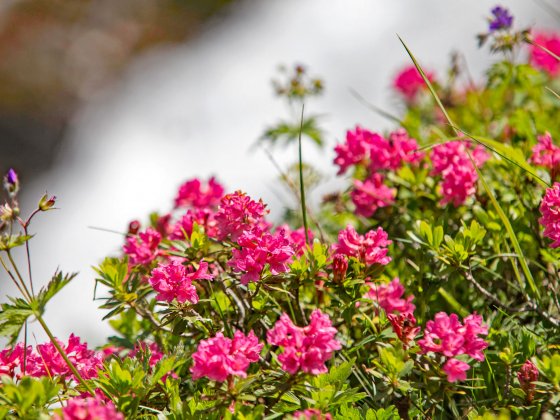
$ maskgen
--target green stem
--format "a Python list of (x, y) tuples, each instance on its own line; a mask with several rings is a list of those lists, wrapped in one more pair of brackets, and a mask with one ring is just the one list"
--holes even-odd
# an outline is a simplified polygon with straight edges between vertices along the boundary
[(19, 279), (22, 286), (25, 290), (30, 299), (30, 301), (33, 295), (29, 290), (26, 285), (24, 280), (20, 273), (14, 260), (9, 250), (7, 250), (6, 253), (10, 262), (12, 265), (18, 278)]
[(82, 377), (79, 373), (74, 365), (69, 359), (66, 353), (55, 338), (45, 322), (39, 313), (35, 312), (34, 314), (36, 318), (53, 344), (72, 372), (77, 380), (81, 383), (94, 398), (95, 396), (95, 391), (91, 387)]
[(26, 293), (26, 290), (21, 287), (23, 286), (20, 285), (15, 277), (9, 269), (6, 264), (4, 260), (0, 256), (0, 264), (1, 264), (8, 275), (12, 280), (24, 298), (28, 300), (28, 302), (31, 302), (32, 298), (29, 294), (30, 293)]
[(303, 174), (302, 149), (302, 135), (304, 119), (304, 104), (302, 104), (301, 119), (299, 135), (298, 140), (299, 168), (300, 188), (301, 206), (303, 222), (305, 234), (306, 244), (309, 245), (309, 239), (307, 219), (306, 211), (305, 196), (305, 192)]

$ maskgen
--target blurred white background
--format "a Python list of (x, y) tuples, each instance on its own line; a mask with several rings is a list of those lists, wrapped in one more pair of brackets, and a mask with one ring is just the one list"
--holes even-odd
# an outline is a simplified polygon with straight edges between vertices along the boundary
[[(350, 87), (374, 104), (398, 113), (398, 102), (392, 94), (390, 86), (393, 75), (409, 61), (395, 34), (405, 40), (424, 66), (442, 74), (454, 49), (462, 51), (475, 77), (481, 77), (482, 69), (493, 59), (486, 49), (478, 50), (475, 35), (488, 29), (486, 19), (495, 2), (484, 0), (254, 0), (234, 7), (226, 21), (216, 25), (210, 24), (200, 36), (186, 44), (155, 50), (137, 59), (120, 80), (79, 111), (54, 170), (31, 185), (24, 185), (24, 202), (30, 208), (45, 190), (58, 196), (57, 210), (41, 215), (31, 229), (39, 234), (31, 241), (34, 276), (38, 284), (45, 283), (58, 266), (65, 271), (80, 271), (78, 278), (49, 304), (46, 317), (56, 335), (65, 341), (71, 332), (81, 335), (92, 344), (100, 344), (111, 331), (93, 300), (94, 274), (91, 268), (109, 254), (118, 254), (123, 241), (121, 236), (87, 228), (93, 226), (124, 231), (132, 218), (145, 219), (151, 210), (169, 210), (179, 183), (191, 177), (215, 175), (231, 190), (243, 189), (255, 198), (262, 197), (276, 216), (281, 213), (282, 202), (277, 193), (276, 172), (262, 151), (250, 149), (266, 127), (287, 114), (282, 102), (274, 98), (270, 82), (279, 64), (304, 63), (312, 75), (320, 75), (326, 83), (326, 94), (309, 104), (308, 109), (322, 114), (329, 144), (324, 155), (311, 145), (304, 150), (305, 157), (317, 164), (331, 162), (333, 143), (343, 138), (346, 129), (358, 123), (375, 130), (387, 129), (391, 125), (367, 109), (350, 94)], [(514, 14), (516, 27), (554, 28), (558, 22), (537, 2), (529, 0), (502, 1)], [(2, 291), (12, 293), (7, 279), (2, 277)], [(282, 162), (292, 161), (296, 157), (282, 153)], [(33, 326), (39, 341), (45, 338), (39, 329)]]

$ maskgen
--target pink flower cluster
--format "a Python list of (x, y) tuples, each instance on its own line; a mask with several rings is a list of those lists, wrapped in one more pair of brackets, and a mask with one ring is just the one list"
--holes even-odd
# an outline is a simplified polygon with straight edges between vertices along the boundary
[[(75, 378), (68, 366), (53, 344), (49, 342), (37, 345), (34, 351), (31, 346), (27, 346), (27, 357), (26, 361), (25, 372), (23, 372), (24, 346), (20, 343), (16, 344), (13, 348), (10, 347), (0, 351), (0, 375), (7, 375), (13, 377), (18, 377), (24, 374), (35, 377), (50, 376), (58, 376), (66, 378)], [(81, 343), (80, 338), (71, 333), (67, 345), (60, 341), (57, 342), (65, 351), (69, 359), (83, 378), (88, 379), (97, 376), (97, 370), (102, 367), (103, 356), (101, 352), (97, 352), (88, 349), (86, 343)]]
[(381, 135), (362, 128), (357, 126), (354, 131), (347, 131), (345, 144), (338, 144), (335, 148), (336, 156), (333, 162), (339, 166), (338, 175), (344, 174), (349, 167), (361, 163), (368, 165), (369, 169), (373, 172), (381, 170), (398, 170), (404, 162), (413, 163), (418, 163), (423, 157), (423, 153), (417, 151), (418, 147), (416, 140), (409, 137), (406, 131), (402, 128), (390, 133), (388, 140)]
[(126, 243), (123, 247), (123, 251), (129, 256), (129, 261), (131, 265), (148, 265), (158, 256), (158, 246), (161, 241), (161, 234), (152, 228), (148, 227), (145, 232), (141, 232), (135, 236), (127, 236)]
[[(547, 132), (544, 135), (538, 136), (538, 143), (532, 148), (532, 155), (530, 159), (531, 162), (537, 165), (542, 166), (550, 170), (551, 172), (556, 173), (560, 165), (560, 147), (553, 144), (551, 134)], [(552, 176), (553, 180), (554, 176)]]
[(172, 261), (166, 264), (161, 264), (151, 272), (149, 282), (155, 291), (158, 292), (156, 299), (162, 301), (171, 302), (175, 300), (180, 303), (184, 303), (187, 301), (194, 304), (198, 302), (199, 298), (195, 287), (192, 283), (193, 280), (211, 280), (214, 278), (207, 272), (208, 264), (201, 261), (199, 267), (196, 271), (192, 266), (186, 266), (177, 261)]
[(169, 238), (173, 240), (183, 240), (190, 237), (192, 235), (193, 229), (195, 223), (199, 226), (203, 228), (207, 236), (213, 238), (217, 237), (217, 223), (213, 212), (207, 209), (189, 209), (172, 227)]
[(359, 235), (351, 225), (348, 225), (346, 229), (340, 231), (338, 235), (338, 244), (334, 245), (335, 253), (357, 258), (364, 263), (368, 265), (378, 264), (385, 265), (391, 261), (391, 257), (387, 256), (388, 251), (387, 246), (393, 242), (388, 239), (387, 233), (380, 227), (375, 230), (368, 231), (365, 235)]
[(459, 320), (456, 314), (447, 315), (445, 312), (440, 312), (435, 315), (434, 320), (428, 321), (424, 333), (424, 337), (417, 342), (423, 353), (431, 352), (440, 353), (448, 358), (443, 368), (448, 377), (448, 382), (453, 382), (466, 379), (466, 371), (470, 368), (468, 364), (453, 357), (460, 355), (467, 355), (478, 361), (484, 360), (484, 355), (483, 350), (488, 347), (488, 343), (478, 336), (488, 334), (488, 327), (482, 324), (482, 317), (476, 314), (472, 314), (464, 318), (462, 324)]
[(526, 398), (529, 403), (532, 401), (535, 392), (536, 386), (533, 382), (537, 381), (539, 376), (539, 372), (537, 367), (528, 359), (521, 367), (518, 372), (517, 375), (519, 381), (522, 389), (526, 395)]
[[(556, 76), (560, 70), (560, 62), (547, 52), (533, 45), (532, 44), (530, 52), (530, 61), (533, 66), (546, 72), (552, 76)], [(551, 33), (552, 34), (539, 33), (534, 35), (533, 42), (547, 49), (556, 55), (560, 55), (560, 38), (557, 34)]]
[(221, 332), (217, 333), (215, 337), (203, 340), (199, 344), (197, 350), (192, 356), (194, 363), (190, 370), (193, 379), (198, 379), (205, 376), (212, 380), (222, 382), (224, 381), (231, 375), (246, 377), (246, 372), (250, 363), (259, 361), (259, 355), (264, 344), (259, 343), (257, 338), (252, 330), (246, 337), (241, 331), (236, 331), (232, 339), (223, 336)]
[(411, 295), (404, 299), (401, 297), (405, 294), (405, 289), (398, 278), (394, 278), (390, 283), (377, 285), (368, 282), (370, 289), (363, 297), (376, 301), (381, 308), (384, 309), (387, 314), (392, 314), (393, 312), (410, 313), (414, 313), (415, 305), (411, 303), (415, 296)]
[[(283, 224), (276, 229), (276, 232), (283, 230), (291, 243), (297, 256), (302, 256), (306, 248), (306, 243), (305, 230), (303, 226), (295, 230), (290, 229), (290, 228), (287, 224)], [(313, 232), (308, 228), (308, 236), (310, 243), (313, 241)]]
[(124, 420), (124, 415), (117, 410), (112, 402), (105, 402), (101, 397), (90, 397), (86, 398), (76, 397), (67, 401), (66, 407), (63, 407), (61, 415), (55, 415), (52, 420)]
[(441, 190), (443, 197), (440, 204), (444, 205), (451, 202), (456, 207), (464, 203), (468, 197), (473, 195), (476, 191), (475, 185), (478, 179), (478, 175), (468, 155), (470, 153), (477, 167), (481, 167), (489, 156), (481, 145), (474, 148), (469, 148), (469, 144), (464, 141), (454, 141), (436, 146), (431, 153), (431, 158), (433, 167), (431, 175), (442, 175)]
[(384, 179), (382, 175), (376, 172), (372, 177), (364, 181), (354, 180), (354, 189), (351, 193), (352, 200), (356, 207), (356, 214), (366, 217), (370, 217), (375, 213), (378, 208), (385, 207), (393, 203), (396, 196), (396, 189), (390, 188), (383, 183)]
[(553, 186), (547, 189), (540, 205), (540, 211), (542, 215), (538, 222), (545, 228), (543, 232), (544, 236), (553, 240), (549, 247), (556, 248), (560, 246), (560, 183), (555, 182)]
[(364, 180), (355, 180), (351, 198), (356, 207), (356, 213), (365, 217), (371, 217), (378, 208), (387, 206), (393, 203), (396, 195), (396, 190), (384, 185), (384, 176), (377, 171), (398, 170), (405, 162), (412, 163), (417, 163), (423, 158), (424, 154), (417, 151), (418, 146), (416, 140), (409, 137), (405, 130), (401, 128), (391, 133), (387, 139), (378, 133), (374, 133), (357, 126), (354, 131), (347, 131), (346, 142), (335, 147), (336, 157), (333, 162), (339, 166), (338, 175), (343, 174), (351, 165), (362, 164), (368, 166), (369, 176)]
[(175, 207), (210, 208), (217, 206), (224, 193), (224, 189), (222, 185), (216, 181), (214, 177), (211, 177), (208, 182), (204, 184), (197, 178), (189, 180), (180, 186), (178, 193), (175, 199)]
[(332, 420), (332, 416), (328, 413), (324, 414), (318, 409), (306, 409), (302, 411), (297, 411), (293, 413), (293, 419), (298, 420)]
[[(402, 94), (404, 98), (408, 101), (414, 100), (419, 92), (427, 87), (421, 75), (414, 65), (410, 65), (399, 72), (395, 78), (393, 83), (393, 87)], [(426, 75), (429, 81), (432, 82), (436, 79), (432, 72), (427, 72)]]
[[(23, 343), (17, 343), (13, 348), (11, 347), (6, 348), (0, 352), (0, 375), (7, 375), (13, 378), (16, 374), (16, 369), (23, 365), (23, 361), (25, 350)], [(31, 352), (31, 346), (28, 346), (27, 351), (29, 355)]]
[(272, 329), (267, 332), (267, 340), (269, 344), (283, 347), (284, 351), (278, 357), (283, 369), (291, 374), (296, 374), (299, 370), (316, 375), (327, 372), (325, 362), (331, 358), (334, 351), (341, 349), (341, 344), (334, 338), (337, 332), (328, 316), (317, 309), (312, 312), (309, 325), (303, 328), (295, 326), (286, 313), (282, 314)]
[(268, 212), (264, 203), (260, 200), (257, 202), (253, 200), (245, 193), (238, 191), (234, 193), (225, 195), (221, 200), (219, 209), (215, 217), (218, 229), (218, 239), (222, 240), (228, 237), (235, 242), (245, 232), (253, 229), (256, 227), (261, 227), (265, 224), (264, 217)]
[(233, 268), (235, 272), (242, 273), (241, 278), (241, 284), (248, 284), (250, 281), (255, 282), (259, 280), (264, 269), (268, 265), (270, 272), (274, 275), (288, 271), (288, 264), (295, 253), (294, 247), (292, 243), (287, 237), (285, 231), (281, 229), (273, 234), (267, 232), (263, 232), (258, 228), (244, 232), (238, 239), (237, 242), (241, 249), (233, 249), (232, 253), (233, 257), (227, 264)]

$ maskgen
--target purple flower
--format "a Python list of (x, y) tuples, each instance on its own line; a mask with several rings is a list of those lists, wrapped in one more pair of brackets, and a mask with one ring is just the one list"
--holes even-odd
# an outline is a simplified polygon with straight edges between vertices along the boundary
[(19, 189), (19, 183), (18, 176), (14, 169), (10, 168), (5, 176), (3, 180), (5, 189), (9, 194), (12, 197), (16, 195)]
[(489, 27), (490, 32), (496, 31), (502, 29), (509, 29), (512, 25), (513, 20), (513, 16), (509, 12), (507, 9), (500, 6), (495, 6), (491, 11), (493, 18), (490, 20)]

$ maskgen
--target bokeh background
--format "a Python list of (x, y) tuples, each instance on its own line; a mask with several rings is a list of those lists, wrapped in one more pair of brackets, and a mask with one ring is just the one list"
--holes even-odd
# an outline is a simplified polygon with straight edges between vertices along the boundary
[[(150, 211), (169, 211), (178, 185), (190, 177), (216, 175), (230, 190), (241, 189), (269, 204), (274, 218), (279, 216), (288, 198), (277, 185), (278, 174), (262, 151), (254, 146), (266, 127), (286, 115), (287, 110), (273, 94), (270, 81), (280, 64), (301, 63), (325, 81), (326, 93), (307, 105), (308, 111), (320, 113), (328, 145), (324, 152), (309, 144), (303, 151), (308, 161), (325, 168), (332, 159), (332, 146), (343, 137), (346, 129), (358, 123), (378, 131), (392, 126), (353, 97), (351, 90), (390, 112), (399, 113), (399, 102), (390, 88), (393, 75), (410, 62), (396, 35), (400, 34), (424, 65), (443, 77), (453, 51), (461, 51), (475, 80), (481, 78), (483, 69), (494, 59), (487, 50), (477, 48), (476, 34), (487, 30), (486, 18), (496, 1), (474, 0), (54, 0), (4, 0), (0, 5), (0, 170), (17, 169), (23, 186), (22, 208), (31, 210), (45, 190), (57, 196), (57, 210), (41, 215), (30, 229), (38, 235), (30, 242), (35, 283), (44, 284), (56, 269), (81, 272), (75, 281), (51, 302), (45, 315), (56, 335), (65, 340), (72, 331), (98, 345), (111, 331), (93, 299), (94, 273), (91, 267), (110, 254), (117, 254), (123, 242), (123, 236), (94, 228), (125, 232), (130, 219), (145, 219)], [(501, 2), (515, 15), (514, 26), (553, 29), (559, 26), (556, 0), (513, 0)], [(4, 273), (0, 275), (1, 300), (14, 291)], [(295, 151), (275, 151), (281, 165), (296, 159)], [(334, 170), (328, 173), (318, 193), (327, 192), (334, 181)], [(31, 326), (38, 342), (45, 338), (39, 329)]]

